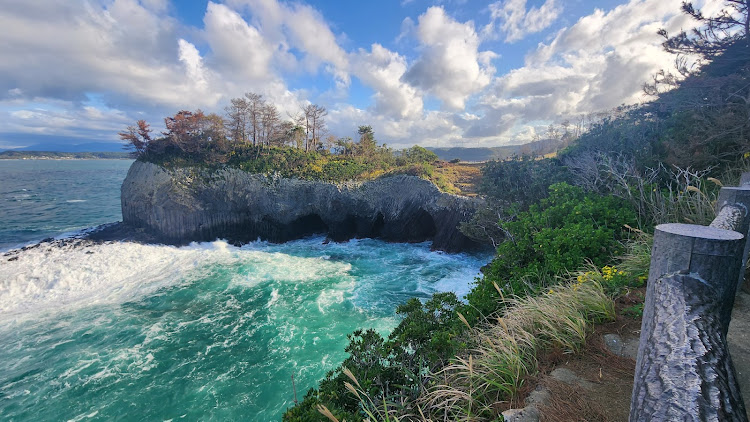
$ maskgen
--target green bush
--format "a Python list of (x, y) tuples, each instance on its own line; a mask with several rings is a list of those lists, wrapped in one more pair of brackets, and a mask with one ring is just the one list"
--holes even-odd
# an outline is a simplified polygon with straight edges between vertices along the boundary
[(482, 176), (480, 187), (480, 192), (498, 202), (504, 207), (512, 205), (524, 212), (532, 204), (548, 196), (548, 188), (552, 183), (567, 181), (569, 174), (557, 159), (537, 159), (527, 156), (523, 156), (501, 161), (489, 161), (481, 168)]
[(322, 167), (322, 179), (330, 181), (337, 181), (354, 180), (367, 170), (367, 166), (363, 164), (350, 160), (339, 159), (335, 159), (325, 163)]
[(360, 381), (363, 392), (377, 401), (399, 397), (399, 402), (407, 402), (416, 398), (422, 390), (428, 374), (445, 364), (467, 346), (462, 339), (465, 328), (455, 314), (460, 303), (454, 293), (438, 293), (423, 304), (415, 298), (397, 308), (397, 313), (405, 317), (386, 340), (373, 330), (358, 330), (348, 336), (349, 344), (345, 350), (350, 355), (336, 370), (329, 372), (316, 389), (309, 390), (302, 402), (285, 413), (284, 421), (322, 421), (326, 420), (315, 408), (321, 403), (335, 414), (349, 420), (361, 420), (359, 400), (347, 391), (345, 384), (350, 379), (342, 372), (345, 367)]
[(400, 157), (397, 158), (397, 162), (399, 162), (399, 165), (403, 165), (421, 163), (426, 163), (430, 164), (433, 163), (439, 159), (435, 153), (417, 145), (403, 151)]
[(470, 321), (497, 311), (500, 295), (495, 286), (499, 286), (506, 295), (523, 295), (544, 286), (539, 285), (571, 269), (577, 268), (587, 260), (599, 266), (605, 265), (619, 249), (624, 224), (635, 224), (635, 214), (623, 201), (615, 197), (587, 194), (580, 188), (563, 183), (557, 183), (549, 187), (549, 197), (530, 207), (528, 211), (520, 213), (516, 220), (503, 225), (511, 237), (498, 246), (496, 258), (483, 269), (483, 276), (467, 296), (471, 308), (467, 312)]
[(236, 145), (222, 157), (209, 159), (207, 154), (214, 154), (214, 150), (207, 147), (196, 152), (190, 153), (170, 147), (155, 153), (144, 155), (138, 159), (169, 167), (199, 166), (204, 167), (231, 166), (250, 173), (269, 174), (278, 174), (286, 178), (295, 178), (307, 180), (321, 180), (331, 182), (340, 182), (352, 180), (369, 180), (383, 175), (406, 174), (431, 179), (435, 170), (432, 164), (437, 158), (435, 154), (421, 147), (415, 146), (406, 151), (402, 156), (396, 157), (391, 149), (384, 147), (377, 147), (366, 155), (350, 155), (331, 154), (326, 151), (306, 151), (290, 147)]

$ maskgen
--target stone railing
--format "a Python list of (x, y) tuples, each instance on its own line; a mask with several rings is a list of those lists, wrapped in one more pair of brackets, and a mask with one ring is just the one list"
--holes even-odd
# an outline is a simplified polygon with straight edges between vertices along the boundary
[(683, 224), (663, 224), (656, 227), (631, 401), (630, 421), (749, 421), (726, 340), (734, 299), (742, 280), (750, 245), (748, 238), (750, 223), (750, 173), (745, 173), (740, 187), (722, 187), (717, 204), (717, 216), (710, 226)]

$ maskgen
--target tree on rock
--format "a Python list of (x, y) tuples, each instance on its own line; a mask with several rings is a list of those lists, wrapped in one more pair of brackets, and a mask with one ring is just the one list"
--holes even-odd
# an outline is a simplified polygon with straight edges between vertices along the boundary
[(135, 150), (131, 153), (137, 158), (145, 155), (149, 148), (149, 146), (152, 141), (150, 134), (152, 131), (149, 124), (144, 120), (138, 120), (135, 126), (128, 126), (125, 131), (119, 133), (120, 139), (126, 142), (125, 149), (133, 149)]
[(359, 143), (359, 154), (368, 157), (374, 154), (377, 145), (375, 140), (373, 128), (369, 125), (363, 125), (358, 127)]
[(325, 117), (328, 113), (325, 107), (314, 104), (310, 104), (303, 108), (305, 122), (306, 134), (305, 151), (311, 151), (316, 149), (316, 146), (322, 136), (326, 130), (325, 121)]
[(227, 117), (227, 121), (226, 125), (232, 139), (235, 144), (246, 144), (248, 140), (249, 122), (249, 108), (250, 106), (246, 98), (234, 98), (230, 100), (230, 105), (224, 108)]

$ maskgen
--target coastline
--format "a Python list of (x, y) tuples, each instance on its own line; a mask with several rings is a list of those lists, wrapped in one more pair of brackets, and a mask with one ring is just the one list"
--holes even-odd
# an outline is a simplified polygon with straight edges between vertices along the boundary
[(116, 157), (48, 157), (44, 156), (36, 157), (27, 157), (23, 158), (11, 157), (6, 157), (0, 156), (0, 160), (15, 161), (33, 161), (40, 160), (49, 161), (47, 160), (56, 161), (74, 161), (97, 160), (129, 160), (133, 161), (134, 159), (127, 157), (118, 158)]
[(100, 160), (102, 159), (133, 160), (129, 152), (125, 151), (91, 151), (69, 152), (47, 151), (22, 151), (6, 150), (0, 152), (0, 160)]

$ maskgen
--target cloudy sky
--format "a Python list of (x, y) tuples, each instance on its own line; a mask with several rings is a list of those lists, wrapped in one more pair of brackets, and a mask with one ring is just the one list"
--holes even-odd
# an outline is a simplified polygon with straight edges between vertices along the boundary
[[(2, 0), (0, 19), (0, 149), (40, 143), (117, 142), (117, 132), (141, 118), (159, 128), (164, 117), (183, 109), (222, 113), (230, 99), (251, 91), (262, 94), (286, 115), (311, 102), (327, 107), (330, 132), (337, 136), (354, 136), (358, 125), (372, 124), (378, 140), (393, 146), (493, 146), (527, 141), (549, 123), (620, 105), (645, 101), (640, 88), (658, 69), (671, 68), (675, 58), (661, 50), (658, 28), (675, 32), (695, 25), (680, 13), (680, 0), (383, 0), (377, 1), (189, 0)], [(719, 9), (720, 0), (699, 0), (693, 3), (707, 11)]]

